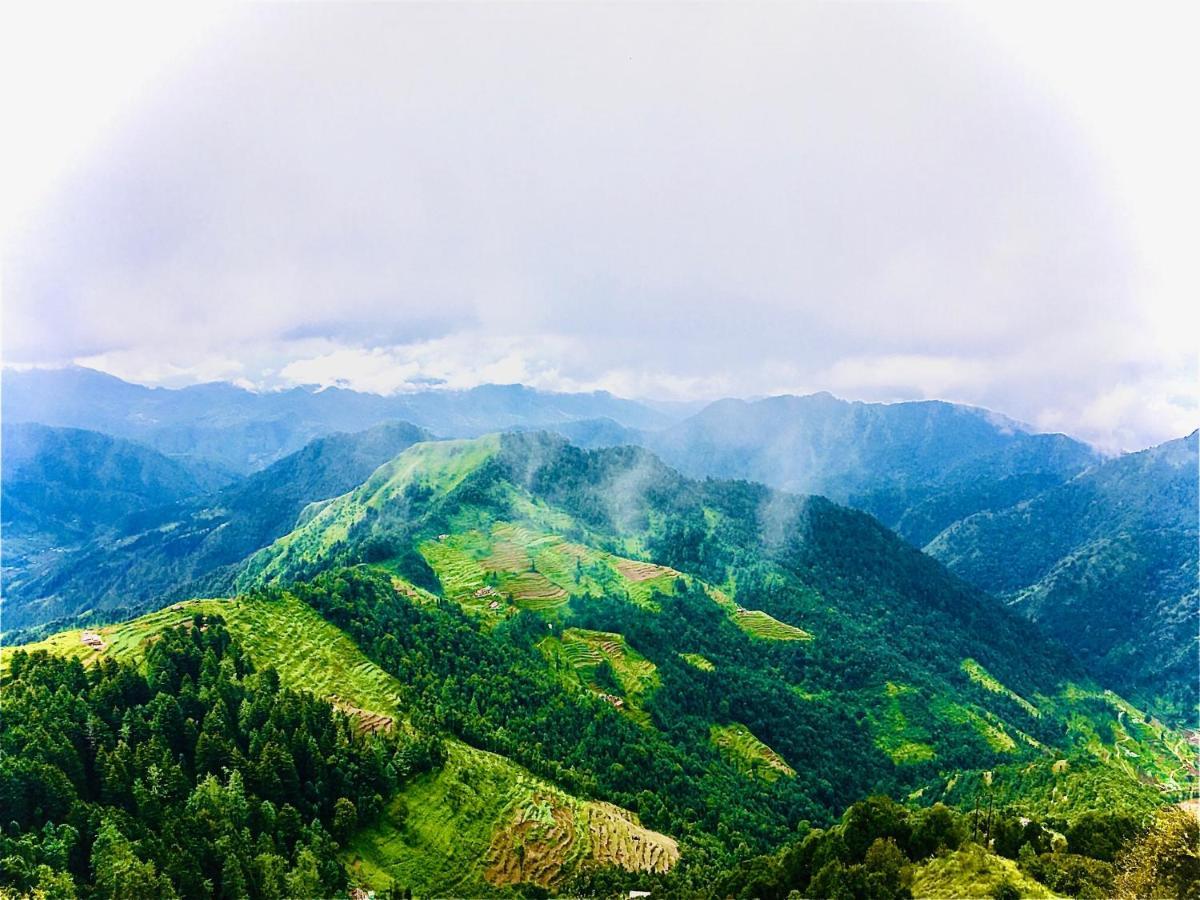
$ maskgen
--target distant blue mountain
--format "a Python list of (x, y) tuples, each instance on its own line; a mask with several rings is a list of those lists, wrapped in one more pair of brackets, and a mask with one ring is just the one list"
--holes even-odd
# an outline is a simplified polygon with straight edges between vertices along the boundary
[(467, 390), (434, 389), (389, 396), (332, 388), (299, 387), (277, 392), (253, 392), (222, 382), (177, 389), (153, 388), (128, 383), (109, 375), (81, 367), (5, 372), (1, 391), (5, 422), (30, 422), (88, 429), (135, 440), (172, 457), (208, 462), (240, 475), (260, 469), (325, 434), (359, 431), (387, 421), (407, 421), (444, 437), (462, 437), (515, 428), (552, 427), (576, 420), (604, 417), (638, 429), (657, 428), (671, 422), (669, 415), (607, 393), (551, 393), (519, 385), (486, 385)]
[(1030, 500), (997, 511), (981, 512), (954, 524), (931, 541), (926, 550), (962, 577), (1008, 602), (1055, 637), (1070, 645), (1114, 686), (1131, 693), (1162, 697), (1194, 722), (1200, 697), (1197, 675), (1200, 650), (1200, 601), (1197, 510), (1200, 505), (1200, 456), (1196, 431), (1190, 436), (1102, 463)]
[(988, 410), (937, 401), (886, 404), (843, 401), (827, 393), (806, 396), (780, 396), (754, 401), (728, 399), (715, 402), (691, 417), (661, 430), (638, 435), (627, 431), (607, 436), (616, 443), (640, 443), (686, 474), (757, 481), (792, 492), (821, 495), (871, 513), (919, 547), (956, 520), (982, 510), (1003, 507), (1056, 485), (1102, 459), (1090, 446), (1060, 434), (1036, 434), (1012, 420)]
[[(130, 472), (120, 496), (104, 472), (113, 466), (102, 459), (87, 467), (73, 464), (61, 444), (46, 445), (36, 464), (36, 471), (72, 470), (78, 475), (69, 483), (59, 478), (61, 506), (66, 509), (95, 507), (106, 510), (102, 525), (68, 531), (58, 526), (45, 491), (29, 499), (28, 480), (11, 484), (12, 494), (27, 502), (10, 510), (10, 483), (5, 479), (5, 540), (3, 552), (6, 577), (4, 622), (7, 631), (95, 610), (137, 609), (154, 600), (188, 596), (219, 585), (220, 572), (291, 529), (307, 505), (334, 497), (361, 483), (379, 465), (430, 434), (407, 423), (388, 423), (353, 434), (336, 433), (319, 439), (261, 471), (210, 494), (196, 495), (196, 486), (181, 465), (151, 450), (93, 433), (32, 426), (6, 426), (5, 467), (9, 465), (7, 436), (10, 430), (87, 435), (89, 443), (105, 442), (117, 448), (135, 448), (140, 469), (127, 461), (131, 450), (118, 460)], [(17, 546), (8, 542), (13, 527), (44, 552), (28, 562), (14, 555)], [(96, 476), (109, 490), (98, 495), (84, 483)], [(146, 488), (130, 502), (115, 502), (142, 484)], [(17, 470), (32, 474), (34, 466), (22, 463)], [(30, 490), (48, 483), (34, 480)]]

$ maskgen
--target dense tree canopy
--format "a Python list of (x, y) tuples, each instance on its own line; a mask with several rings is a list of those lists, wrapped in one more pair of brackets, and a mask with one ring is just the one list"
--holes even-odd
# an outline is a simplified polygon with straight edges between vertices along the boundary
[(4, 728), (0, 734), (0, 804), (6, 820), (0, 833), (0, 884), (19, 893), (43, 891), (50, 896), (263, 898), (330, 895), (344, 887), (346, 875), (335, 856), (336, 840), (361, 820), (370, 820), (401, 781), (439, 761), (437, 741), (401, 736), (357, 737), (348, 720), (323, 699), (285, 689), (273, 669), (256, 672), (218, 618), (198, 619), (185, 627), (166, 630), (149, 646), (143, 667), (106, 660), (89, 667), (42, 652), (11, 655), (2, 700)]

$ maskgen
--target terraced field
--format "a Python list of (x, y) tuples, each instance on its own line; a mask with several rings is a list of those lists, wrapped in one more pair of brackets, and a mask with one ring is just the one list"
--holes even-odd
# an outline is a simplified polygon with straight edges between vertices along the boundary
[[(533, 610), (552, 610), (588, 595), (624, 595), (630, 602), (649, 610), (658, 610), (656, 595), (674, 595), (680, 583), (695, 584), (696, 580), (669, 567), (613, 554), (566, 540), (559, 534), (542, 530), (542, 522), (472, 521), (459, 523), (464, 529), (423, 542), (418, 549), (441, 580), (446, 597), (475, 612), (488, 612), (495, 595), (476, 596), (492, 585), (502, 602)], [(781, 641), (811, 640), (812, 635), (799, 627), (777, 620), (765, 611), (742, 609), (728, 595), (713, 586), (703, 585), (711, 598), (726, 610), (732, 621), (748, 634), (764, 640)]]
[(586, 804), (586, 822), (588, 837), (589, 863), (601, 866), (616, 866), (628, 871), (667, 872), (679, 859), (678, 845), (673, 839), (645, 828), (627, 811), (610, 803), (594, 802)]
[(672, 569), (646, 562), (627, 559), (566, 541), (559, 535), (537, 530), (529, 525), (508, 522), (483, 522), (461, 531), (424, 541), (418, 549), (440, 579), (446, 597), (476, 612), (489, 610), (493, 595), (476, 596), (492, 585), (506, 603), (510, 601), (522, 609), (545, 610), (557, 608), (573, 597), (584, 597), (590, 594), (624, 594), (632, 602), (649, 609), (655, 609), (654, 594), (673, 594), (680, 574)]
[(702, 671), (711, 672), (715, 670), (714, 664), (708, 659), (701, 654), (693, 653), (680, 653), (679, 655), (685, 662)]
[(631, 871), (665, 871), (679, 859), (678, 845), (672, 839), (642, 827), (633, 815), (606, 803), (581, 801), (532, 776), (501, 757), (455, 743), (450, 746), (448, 763), (440, 770), (417, 779), (392, 801), (380, 822), (358, 833), (342, 854), (360, 884), (369, 888), (406, 887), (421, 895), (436, 890), (440, 896), (478, 896), (523, 883), (551, 887), (582, 865), (594, 863), (616, 865)]
[[(138, 663), (143, 658), (147, 647), (162, 630), (191, 622), (195, 613), (222, 615), (230, 632), (238, 637), (256, 667), (274, 666), (284, 684), (326, 698), (336, 694), (342, 702), (364, 712), (400, 719), (402, 688), (398, 682), (365, 657), (349, 637), (300, 601), (286, 594), (282, 599), (270, 601), (207, 599), (184, 602), (121, 624), (95, 628), (107, 644), (103, 655)], [(81, 630), (63, 632), (46, 640), (18, 648), (28, 650), (45, 649), (61, 655), (80, 658), (88, 665), (100, 656), (81, 642)], [(12, 649), (4, 648), (5, 657)]]
[(631, 582), (642, 582), (664, 577), (679, 577), (681, 573), (671, 568), (648, 562), (620, 558), (616, 558), (615, 566), (620, 574), (627, 580)]
[[(1183, 800), (1198, 793), (1197, 778), (1188, 771), (1196, 765), (1196, 753), (1181, 734), (1172, 730), (1113, 692), (1088, 689), (1070, 683), (1061, 694), (1053, 698), (1038, 697), (1039, 704), (1068, 717), (1070, 730), (1092, 755), (1122, 772), (1159, 784), (1168, 799)], [(1096, 729), (1106, 718), (1108, 727)], [(1107, 717), (1101, 711), (1107, 708)]]
[(947, 722), (971, 727), (986, 740), (992, 750), (1002, 753), (1011, 753), (1016, 751), (1017, 747), (1016, 741), (1008, 733), (1003, 723), (995, 717), (986, 717), (973, 709), (945, 698), (937, 698), (930, 706), (937, 717)]
[(631, 648), (621, 634), (568, 628), (558, 637), (546, 637), (540, 645), (549, 662), (561, 672), (569, 683), (578, 683), (598, 693), (603, 691), (595, 682), (596, 669), (605, 661), (609, 663), (620, 686), (622, 703), (620, 708), (644, 723), (649, 724), (649, 716), (641, 709), (645, 698), (661, 685), (656, 665)]
[(936, 754), (934, 748), (930, 743), (931, 737), (925, 729), (911, 725), (904, 709), (907, 703), (920, 701), (919, 695), (909, 686), (889, 682), (885, 686), (882, 697), (877, 704), (868, 704), (868, 718), (876, 746), (889, 756), (898, 765), (920, 763), (934, 758)]
[(780, 621), (763, 611), (744, 609), (731, 597), (721, 589), (705, 584), (704, 588), (709, 597), (728, 614), (731, 620), (741, 629), (752, 636), (767, 640), (793, 641), (798, 640), (812, 640), (812, 635), (802, 629)]
[(514, 602), (521, 608), (537, 610), (554, 608), (562, 605), (568, 598), (567, 592), (538, 572), (523, 572), (517, 575), (509, 576), (502, 579), (502, 590), (510, 594)]
[(532, 559), (526, 547), (511, 540), (501, 540), (492, 545), (490, 555), (479, 562), (484, 571), (501, 572), (521, 572), (531, 569)]
[[(556, 883), (587, 860), (617, 865), (633, 871), (662, 871), (678, 860), (678, 847), (672, 839), (641, 827), (634, 815), (607, 804), (576, 799), (504, 758), (446, 738), (447, 765), (414, 780), (387, 802), (382, 819), (356, 834), (340, 854), (360, 885), (379, 890), (395, 884), (426, 894), (477, 896), (511, 883), (512, 873), (545, 886)], [(95, 629), (106, 644), (103, 655), (137, 663), (162, 630), (190, 623), (196, 613), (221, 615), (257, 667), (275, 667), (284, 685), (328, 698), (355, 720), (359, 730), (385, 731), (404, 726), (403, 685), (366, 658), (350, 638), (301, 602), (287, 595), (277, 601), (209, 600), (189, 601), (122, 624)], [(548, 803), (557, 817), (572, 826), (540, 849), (524, 839), (518, 813), (536, 800)], [(101, 655), (82, 643), (82, 630), (61, 633), (39, 643), (0, 650), (0, 666), (15, 649), (41, 649), (90, 662)], [(630, 666), (638, 662), (630, 650)], [(406, 590), (419, 590), (401, 581)]]
[(756, 610), (737, 610), (734, 615), (735, 623), (750, 635), (767, 640), (785, 641), (812, 640), (812, 635), (800, 628), (780, 621), (762, 611)]
[(446, 540), (439, 539), (422, 542), (418, 550), (437, 575), (446, 598), (461, 604), (468, 608), (481, 609), (487, 604), (479, 601), (473, 594), (487, 586), (485, 571), (475, 557)]
[(751, 733), (749, 729), (739, 723), (710, 727), (710, 737), (713, 743), (732, 764), (746, 775), (772, 782), (780, 777), (794, 777), (796, 773), (776, 752)]
[(1037, 707), (1005, 686), (991, 675), (975, 660), (969, 658), (962, 661), (961, 667), (971, 680), (993, 693), (1008, 697), (1016, 703), (1032, 717), (1038, 718), (1041, 714)]

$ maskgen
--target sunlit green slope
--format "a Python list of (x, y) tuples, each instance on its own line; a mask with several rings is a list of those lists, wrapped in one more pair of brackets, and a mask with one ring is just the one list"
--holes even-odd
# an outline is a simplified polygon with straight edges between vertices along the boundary
[[(422, 894), (493, 894), (515, 884), (556, 885), (582, 865), (613, 865), (634, 871), (666, 871), (680, 856), (675, 840), (642, 827), (634, 815), (610, 804), (580, 800), (500, 756), (447, 739), (445, 765), (419, 777), (387, 801), (382, 819), (359, 831), (341, 853), (355, 882), (378, 890), (397, 884)], [(405, 685), (370, 661), (347, 635), (290, 594), (272, 598), (203, 599), (181, 603), (124, 623), (90, 630), (61, 632), (41, 642), (2, 650), (4, 658), (19, 650), (43, 650), (92, 664), (106, 658), (138, 662), (163, 630), (191, 623), (195, 615), (220, 615), (258, 668), (275, 667), (284, 685), (328, 698), (366, 727), (406, 728)], [(420, 590), (395, 578), (393, 589), (420, 598)]]
[[(747, 483), (691, 482), (635, 449), (586, 452), (542, 435), (503, 435), (467, 442), (417, 445), (396, 458), (355, 491), (328, 504), (299, 529), (252, 558), (241, 575), (242, 586), (287, 582), (337, 564), (365, 564), (412, 582), (463, 611), (484, 634), (525, 613), (536, 613), (548, 631), (537, 646), (562, 683), (606, 699), (643, 727), (673, 732), (685, 718), (719, 760), (750, 774), (799, 772), (799, 780), (782, 779), (778, 790), (814, 796), (813, 769), (858, 791), (868, 786), (916, 796), (926, 803), (943, 796), (961, 801), (974, 773), (994, 768), (1011, 791), (1053, 814), (1070, 816), (1099, 799), (1063, 787), (1084, 777), (1142, 810), (1189, 795), (1188, 751), (1178, 734), (1087, 679), (1072, 659), (1022, 622), (862, 515), (815, 498), (795, 498)], [(813, 749), (810, 733), (822, 734), (827, 750), (858, 774), (851, 779)], [(1020, 784), (1025, 770), (1045, 775), (1036, 797)], [(724, 705), (696, 699), (707, 692), (726, 697)], [(785, 690), (766, 699), (764, 678)]]

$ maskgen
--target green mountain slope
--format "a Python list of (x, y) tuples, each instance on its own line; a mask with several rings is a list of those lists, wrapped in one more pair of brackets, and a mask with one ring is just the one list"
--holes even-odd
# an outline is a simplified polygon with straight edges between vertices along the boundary
[[(52, 428), (36, 424), (6, 424), (2, 436), (3, 471), (0, 475), (0, 517), (4, 526), (3, 561), (7, 617), (14, 623), (22, 617), (11, 600), (58, 566), (64, 556), (96, 539), (110, 540), (123, 518), (151, 508), (177, 504), (217, 486), (212, 472), (168, 458), (150, 448), (98, 433), (70, 428)], [(48, 618), (58, 614), (54, 604), (44, 604), (37, 614)]]
[[(692, 807), (696, 781), (721, 773), (736, 807), (762, 791), (775, 797), (744, 834), (768, 839), (790, 808), (825, 817), (871, 789), (935, 799), (962, 772), (1005, 767), (1046, 771), (1067, 757), (1076, 771), (1111, 770), (1125, 802), (1149, 811), (1161, 791), (1185, 795), (1187, 750), (1176, 734), (1156, 723), (1132, 723), (1121, 699), (1092, 685), (1070, 655), (866, 516), (817, 498), (798, 498), (746, 483), (689, 481), (635, 448), (587, 452), (545, 435), (506, 435), (477, 441), (414, 446), (249, 561), (240, 578), (242, 588), (291, 581), (340, 564), (367, 564), (345, 600), (326, 591), (309, 594), (310, 601), (353, 634), (385, 669), (403, 665), (429, 709), (466, 704), (473, 712), (452, 727), (568, 784), (598, 784), (605, 795), (626, 806), (671, 777), (651, 764), (630, 772), (625, 747), (578, 744), (574, 726), (541, 712), (563, 686), (613, 706), (632, 729), (625, 739), (685, 768), (688, 787), (658, 810), (652, 824), (669, 831), (690, 817), (715, 831), (735, 809), (715, 813)], [(419, 585), (452, 605), (386, 601), (389, 572)], [(512, 693), (528, 694), (529, 733), (513, 724)], [(457, 649), (439, 654), (424, 628)], [(1072, 816), (1077, 797), (1058, 803), (1057, 814)], [(680, 654), (700, 655), (711, 668), (695, 666)], [(761, 765), (785, 777), (757, 778)]]
[(1200, 497), (1197, 433), (1185, 438), (1104, 463), (1030, 501), (1002, 510), (973, 516), (944, 531), (929, 544), (927, 551), (966, 579), (1010, 602), (1014, 608), (1069, 645), (1108, 683), (1121, 690), (1157, 701), (1158, 705), (1195, 722), (1200, 695), (1195, 676), (1200, 624), (1200, 596), (1197, 585), (1197, 509)]
[(757, 401), (721, 400), (678, 424), (647, 435), (639, 442), (685, 473), (699, 477), (744, 478), (798, 493), (819, 494), (869, 512), (919, 547), (954, 521), (976, 512), (1012, 505), (1066, 479), (1100, 459), (1092, 449), (1063, 435), (1033, 434), (1022, 426), (988, 410), (935, 401), (887, 404), (848, 402), (824, 393), (807, 396), (778, 396)]
[[(386, 791), (339, 781), (340, 813), (329, 788), (300, 793), (338, 845), (316, 827), (295, 845), (264, 813), (246, 826), (266, 829), (262, 853), (238, 863), (255, 880), (285, 865), (289, 885), (307, 878), (300, 846), (324, 847), (357, 884), (430, 894), (675, 892), (692, 896), (785, 896), (791, 888), (826, 897), (856, 883), (923, 884), (931, 892), (989, 890), (1002, 880), (1040, 890), (1031, 871), (1059, 874), (1068, 861), (1016, 859), (1023, 844), (1044, 855), (1055, 831), (1083, 846), (1095, 828), (1123, 835), (1196, 789), (1183, 736), (1090, 679), (1066, 650), (1041, 638), (1034, 626), (958, 578), (864, 513), (743, 482), (692, 481), (637, 448), (585, 451), (543, 434), (508, 434), (465, 441), (417, 442), (380, 466), (352, 490), (303, 510), (295, 527), (241, 564), (237, 599), (189, 601), (128, 623), (56, 635), (39, 648), (79, 659), (95, 678), (62, 673), (73, 684), (127, 680), (103, 660), (125, 659), (211, 709), (178, 735), (198, 769), (244, 758), (249, 790), (274, 791), (263, 743), (244, 728), (266, 712), (271, 677), (245, 673), (237, 658), (276, 669), (280, 682), (345, 712), (363, 744), (316, 729), (342, 771), (378, 743), (396, 748), (391, 766), (360, 764), (364, 784), (391, 784)], [(52, 748), (22, 720), (37, 717), (32, 694), (17, 692), (22, 714), (1, 730), (13, 746)], [(53, 708), (70, 711), (78, 752), (87, 755), (86, 716), (59, 691)], [(134, 805), (123, 834), (144, 834), (154, 814)], [(220, 649), (230, 658), (201, 664), (186, 642)], [(19, 823), (31, 835), (44, 821), (25, 805)], [(226, 758), (213, 749), (218, 731), (235, 742)], [(1112, 884), (1112, 866), (1093, 866), (1096, 884)], [(88, 703), (107, 703), (121, 691), (106, 686)], [(877, 793), (905, 800), (905, 807), (863, 798)], [(178, 665), (200, 668), (191, 688)], [(192, 659), (172, 666), (164, 648)], [(341, 868), (313, 875), (332, 885)], [(895, 832), (896, 849), (874, 846)]]
[[(167, 600), (223, 591), (228, 569), (292, 528), (307, 505), (336, 496), (356, 486), (380, 465), (411, 444), (429, 437), (424, 431), (406, 423), (388, 423), (358, 433), (329, 435), (261, 471), (207, 496), (167, 505), (165, 499), (126, 511), (102, 535), (47, 560), (38, 572), (6, 585), (6, 627), (11, 630), (88, 610), (112, 617), (131, 614)], [(88, 493), (76, 485), (64, 499), (72, 508), (87, 507)]]
[[(635, 816), (613, 805), (578, 799), (498, 755), (450, 739), (444, 742), (444, 760), (434, 769), (411, 780), (385, 802), (381, 816), (347, 840), (340, 855), (354, 883), (379, 891), (397, 884), (424, 894), (482, 895), (515, 885), (557, 886), (583, 866), (612, 865), (632, 871), (665, 872), (679, 859), (675, 840), (642, 827)], [(150, 647), (167, 631), (192, 622), (194, 616), (218, 617), (258, 669), (274, 668), (284, 686), (330, 700), (363, 728), (412, 729), (406, 714), (407, 688), (364, 656), (351, 639), (295, 597), (284, 594), (269, 598), (188, 601), (124, 623), (94, 629), (103, 644), (98, 648), (82, 641), (83, 630), (64, 631), (41, 642), (3, 650), (1, 670), (6, 674), (14, 653), (42, 650), (92, 666), (108, 659), (142, 664)], [(419, 590), (407, 584), (404, 589), (419, 597)]]

